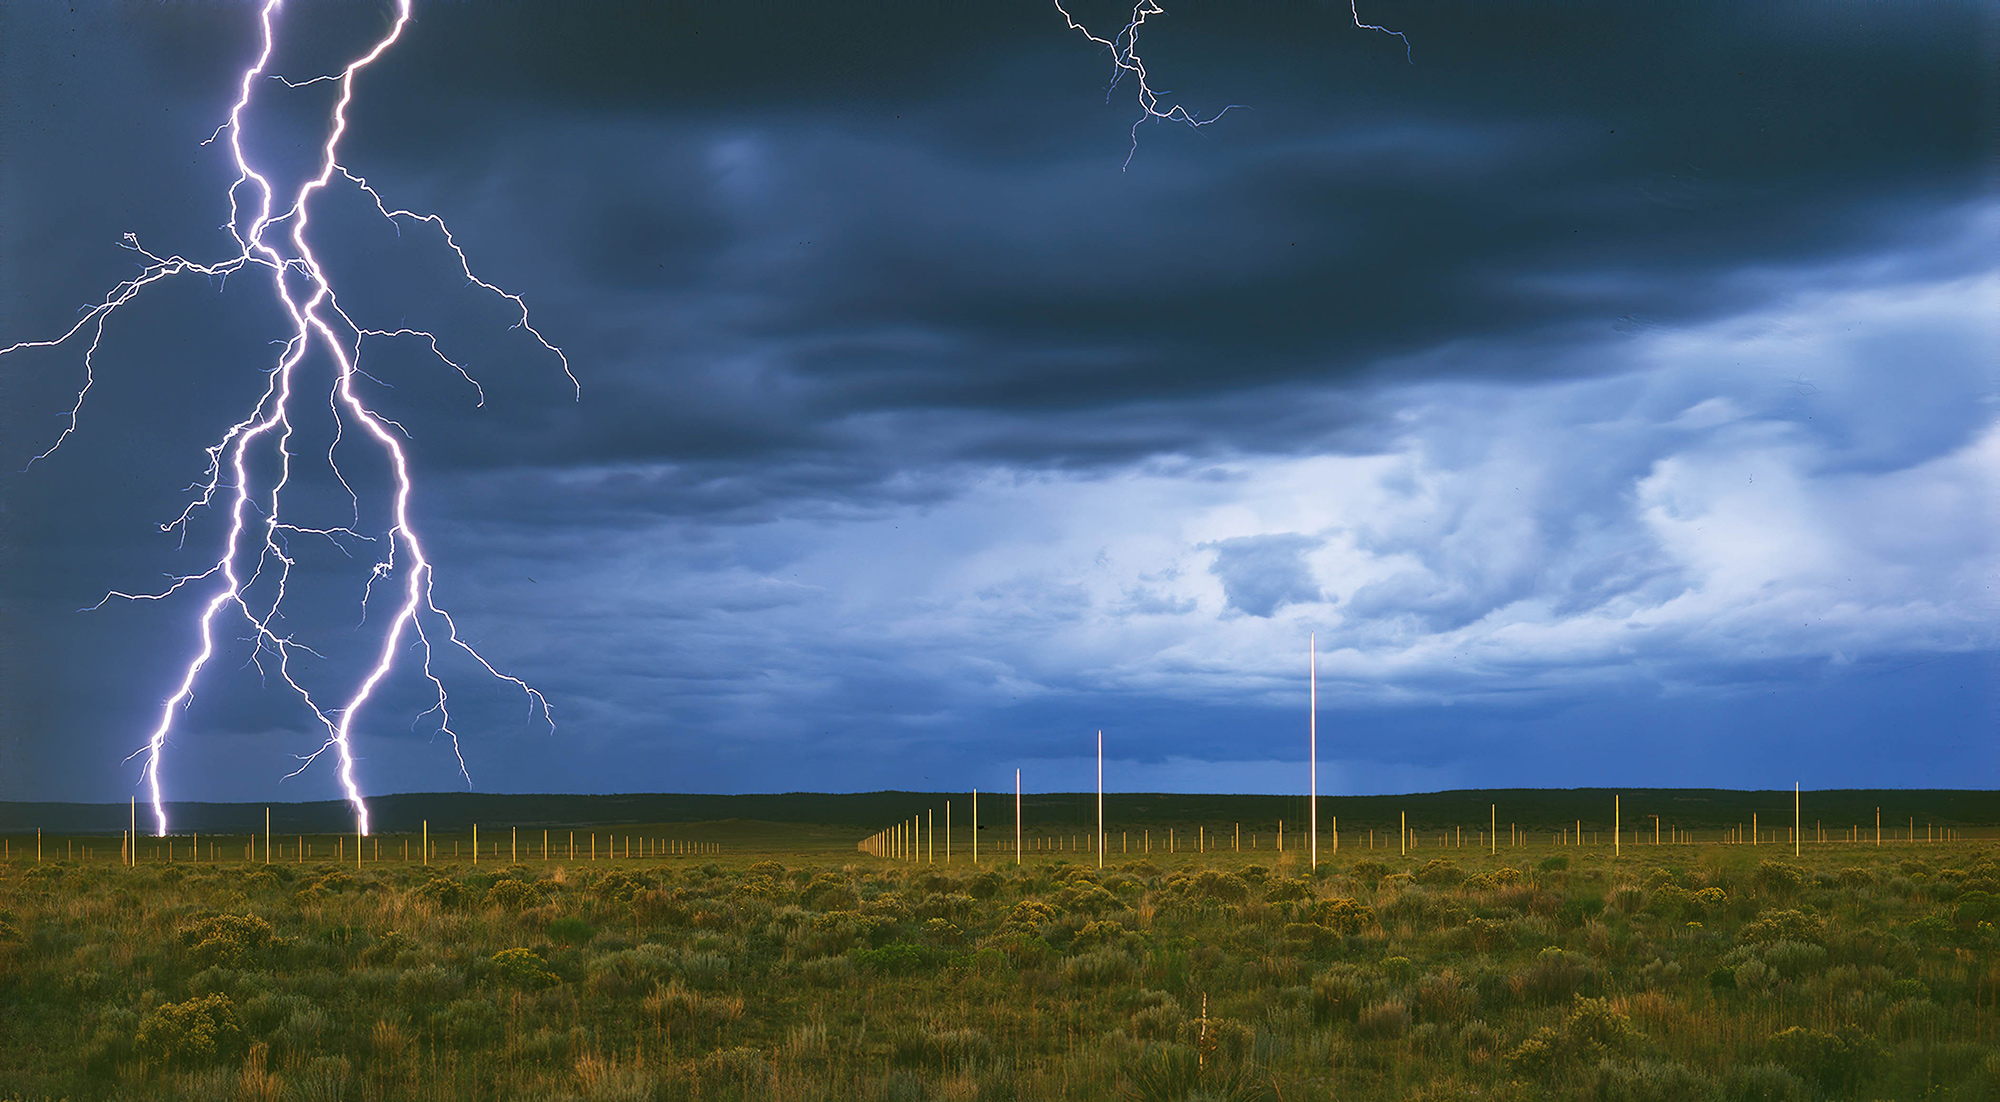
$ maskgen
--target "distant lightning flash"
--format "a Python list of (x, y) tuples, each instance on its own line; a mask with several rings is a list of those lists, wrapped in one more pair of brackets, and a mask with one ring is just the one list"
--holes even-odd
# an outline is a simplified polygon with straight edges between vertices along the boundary
[[(1192, 128), (1207, 126), (1240, 105), (1230, 104), (1206, 118), (1199, 118), (1178, 103), (1161, 108), (1161, 93), (1153, 87), (1144, 61), (1139, 52), (1139, 38), (1148, 18), (1167, 14), (1156, 0), (1139, 0), (1124, 28), (1110, 39), (1100, 37), (1078, 22), (1060, 0), (1052, 1), (1070, 28), (1110, 52), (1114, 68), (1107, 96), (1129, 75), (1137, 86), (1136, 97), (1141, 113), (1131, 127), (1131, 145), (1123, 167), (1128, 169), (1137, 149), (1139, 128), (1149, 120), (1184, 122)], [(1409, 38), (1402, 32), (1363, 22), (1358, 11), (1358, 0), (1350, 0), (1350, 14), (1357, 29), (1374, 31), (1400, 39), (1406, 47), (1406, 60), (1413, 60)]]
[[(478, 383), (426, 330), (366, 328), (347, 315), (308, 239), (311, 198), (338, 179), (363, 191), (388, 221), (429, 224), (439, 232), (471, 284), (505, 299), (520, 313), (516, 324), (558, 360), (574, 385), (567, 357), (530, 324), (523, 299), (474, 276), (463, 251), (439, 217), (391, 208), (368, 182), (336, 160), (357, 75), (396, 44), (410, 20), (412, 0), (395, 0), (395, 18), (385, 34), (338, 73), (294, 83), (268, 72), (282, 0), (266, 0), (260, 12), (261, 52), (240, 77), (238, 98), (209, 143), (225, 134), (238, 176), (227, 191), (230, 215), (226, 228), (238, 247), (237, 254), (212, 265), (151, 253), (128, 233), (123, 244), (144, 259), (140, 274), (118, 285), (60, 337), (0, 347), (0, 356), (26, 349), (58, 347), (86, 334), (84, 381), (58, 440), (35, 459), (43, 459), (70, 437), (94, 379), (94, 359), (112, 315), (152, 285), (190, 272), (220, 280), (246, 269), (264, 268), (292, 326), (255, 408), (208, 448), (208, 472), (186, 509), (161, 530), (185, 532), (197, 510), (226, 508), (229, 523), (220, 555), (204, 572), (176, 578), (159, 593), (110, 592), (104, 599), (161, 600), (189, 587), (213, 584), (198, 617), (199, 644), (145, 744), (126, 759), (141, 758), (158, 834), (167, 831), (160, 763), (177, 715), (191, 700), (198, 677), (215, 652), (216, 621), (226, 608), (241, 614), (249, 628), (253, 660), (262, 671), (266, 654), (324, 731), (324, 740), (291, 777), (331, 751), (360, 833), (369, 831), (369, 811), (356, 779), (353, 737), (357, 719), (412, 636), (422, 653), (422, 672), (435, 694), (434, 712), (469, 784), (470, 777), (452, 728), (445, 686), (431, 668), (431, 638), (437, 632), (473, 657), (487, 672), (518, 687), (547, 722), (549, 703), (537, 689), (495, 668), (459, 635), (454, 621), (433, 599), (433, 567), (408, 516), (413, 487), (408, 459), (394, 432), (402, 427), (371, 409), (354, 388), (361, 346), (369, 338), (417, 337), (478, 391)], [(294, 536), (324, 537), (344, 549), (358, 540), (381, 548), (368, 576), (367, 595), (379, 580), (401, 584), (396, 613), (381, 630), (374, 663), (341, 705), (330, 707), (293, 676), (295, 652), (319, 653), (276, 630), (295, 562), (286, 548)], [(328, 81), (338, 88), (316, 174), (299, 186), (282, 210), (274, 214), (275, 186), (244, 152), (244, 116), (256, 90), (273, 82), (295, 89)], [(292, 476), (292, 401), (306, 354), (317, 346), (332, 358), (327, 398), (336, 433), (326, 459), (355, 508), (349, 525), (312, 527), (283, 520), (281, 496)], [(333, 455), (348, 427), (357, 427), (377, 445), (393, 471), (393, 520), (386, 532), (360, 531), (360, 500)], [(248, 466), (253, 446), (262, 443), (277, 462), (277, 475), (259, 490)], [(262, 580), (272, 593), (268, 603), (253, 602), (248, 590)], [(419, 614), (436, 618), (428, 632)], [(245, 551), (254, 540), (254, 561)]]

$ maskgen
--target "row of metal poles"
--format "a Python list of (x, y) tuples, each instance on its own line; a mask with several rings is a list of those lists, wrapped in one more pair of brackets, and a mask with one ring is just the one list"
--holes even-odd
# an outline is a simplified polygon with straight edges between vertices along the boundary
[[(857, 843), (857, 849), (880, 858), (919, 862), (951, 861), (952, 853), (951, 801), (943, 802), (944, 838), (940, 856), (935, 809), (930, 809), (878, 831)], [(998, 847), (1022, 863), (1032, 841), (1035, 852), (1095, 852), (1100, 866), (1111, 842), (1103, 828), (1101, 791), (1097, 832), (1089, 834), (1025, 835), (1017, 773), (1012, 844)], [(1751, 823), (1721, 830), (1712, 841), (1721, 844), (1790, 844), (1798, 856), (1806, 839), (1799, 820), (1800, 796), (1795, 787), (1794, 823), (1785, 831), (1762, 829), (1759, 815), (1753, 812)], [(1700, 845), (1696, 832), (1652, 816), (1651, 845)], [(1570, 827), (1548, 833), (1551, 846), (1602, 845), (1602, 834), (1584, 831), (1580, 818)], [(1498, 853), (1497, 805), (1489, 805), (1489, 830), (1474, 832), (1475, 846)], [(1399, 850), (1404, 855), (1421, 848), (1424, 835), (1409, 826), (1406, 812), (1400, 813)], [(1926, 823), (1925, 844), (1962, 840), (1961, 830)], [(1439, 848), (1464, 848), (1466, 841), (1464, 827), (1457, 826), (1437, 834)], [(1620, 854), (1626, 834), (1622, 826), (1622, 796), (1614, 796), (1613, 850)], [(973, 790), (970, 859), (976, 865), (979, 854), (978, 791)], [(1220, 849), (1215, 832), (1197, 825), (1195, 854)], [(1509, 848), (1529, 846), (1531, 833), (1510, 822)], [(1813, 842), (1821, 846), (1834, 841), (1821, 821), (1814, 822)], [(1331, 851), (1337, 853), (1341, 842), (1337, 816), (1329, 816)], [(1859, 823), (1848, 830), (1848, 844), (1868, 844), (1869, 838)], [(1877, 807), (1872, 844), (1882, 846), (1885, 837), (1880, 811)], [(1166, 829), (1164, 852), (1181, 853), (1174, 828)], [(1230, 850), (1243, 851), (1241, 823), (1232, 824)], [(1901, 840), (1889, 832), (1888, 841), (1917, 842), (1913, 815)], [(1117, 850), (1122, 853), (1133, 853), (1129, 831), (1119, 832)], [(1276, 852), (1284, 851), (1285, 822), (1279, 819), (1275, 834)], [(1142, 831), (1140, 853), (1151, 854), (1153, 850), (1149, 828)], [(1631, 830), (1631, 845), (1647, 844), (1643, 827)], [(1377, 849), (1377, 832), (1367, 830), (1368, 850)], [(1250, 849), (1260, 849), (1259, 833), (1252, 831)]]
[[(724, 849), (720, 842), (634, 835), (587, 833), (580, 849), (576, 830), (567, 832), (566, 845), (553, 842), (551, 829), (541, 831), (539, 859), (547, 860), (670, 858), (720, 854)], [(289, 861), (299, 863), (315, 858), (314, 845), (327, 839), (296, 834), (289, 858), (271, 831), (270, 810), (266, 808), (261, 862)], [(411, 861), (410, 842), (418, 841), (417, 861), (425, 865), (444, 859), (443, 842), (432, 842), (425, 819), (416, 838), (400, 836), (400, 858), (392, 851), (391, 860)], [(381, 835), (353, 835), (355, 865), (383, 860)], [(135, 829), (121, 831), (119, 854), (121, 865), (138, 865), (143, 852)], [(156, 839), (149, 853), (154, 860), (171, 863), (180, 858), (180, 839), (170, 836)], [(472, 825), (469, 849), (461, 851), (462, 840), (451, 839), (452, 859), (468, 858), (477, 865), (483, 851), (477, 824)], [(509, 827), (505, 853), (509, 861), (520, 862), (523, 850), (518, 827)], [(330, 853), (323, 855), (345, 864), (348, 835), (334, 835)], [(197, 832), (187, 836), (186, 862), (202, 862), (201, 838)], [(257, 836), (231, 836), (243, 839), (242, 863), (258, 861)], [(35, 861), (44, 860), (43, 831), (38, 827), (35, 834)], [(208, 861), (222, 861), (221, 842), (210, 840)], [(11, 860), (11, 838), (0, 839), (0, 860)], [(65, 853), (70, 860), (76, 859), (76, 838), (67, 838)], [(502, 842), (490, 842), (491, 859), (502, 858)], [(532, 837), (526, 853), (530, 861), (537, 858)], [(90, 859), (94, 849), (86, 844), (83, 857)]]

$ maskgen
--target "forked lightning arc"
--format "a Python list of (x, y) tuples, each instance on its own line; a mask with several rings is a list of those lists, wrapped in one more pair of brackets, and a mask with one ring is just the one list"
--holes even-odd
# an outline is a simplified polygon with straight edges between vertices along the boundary
[[(371, 339), (416, 337), (478, 389), (469, 372), (441, 349), (436, 335), (418, 328), (369, 328), (348, 315), (308, 238), (313, 195), (339, 182), (362, 190), (390, 222), (427, 224), (440, 235), (470, 283), (507, 300), (520, 313), (516, 327), (531, 335), (576, 383), (566, 356), (533, 327), (522, 299), (478, 278), (441, 218), (391, 207), (366, 180), (339, 165), (338, 154), (357, 77), (397, 42), (410, 21), (412, 0), (398, 0), (388, 31), (337, 73), (294, 83), (270, 72), (282, 0), (267, 0), (260, 11), (261, 47), (253, 63), (241, 74), (235, 104), (209, 141), (225, 140), (237, 174), (227, 193), (235, 255), (213, 264), (154, 254), (128, 233), (124, 244), (143, 260), (140, 274), (118, 285), (65, 332), (49, 340), (19, 342), (0, 350), (0, 356), (31, 348), (60, 346), (86, 335), (83, 385), (56, 442), (35, 458), (45, 458), (72, 434), (93, 380), (93, 361), (111, 317), (148, 287), (178, 275), (193, 274), (218, 279), (250, 270), (265, 269), (291, 327), (254, 410), (208, 448), (208, 471), (185, 509), (162, 529), (183, 533), (197, 511), (221, 508), (228, 518), (222, 549), (207, 570), (177, 578), (158, 592), (112, 592), (103, 599), (160, 600), (189, 587), (208, 589), (198, 620), (199, 643), (145, 743), (137, 751), (158, 834), (169, 829), (162, 789), (162, 758), (178, 714), (189, 704), (199, 675), (216, 652), (218, 617), (240, 615), (250, 634), (253, 661), (263, 670), (267, 659), (325, 732), (320, 747), (303, 758), (294, 776), (331, 751), (359, 833), (369, 832), (369, 812), (356, 778), (353, 738), (357, 719), (413, 635), (422, 656), (422, 671), (435, 693), (434, 713), (469, 781), (450, 718), (446, 688), (431, 666), (431, 636), (438, 631), (496, 677), (516, 685), (547, 721), (549, 703), (537, 689), (497, 669), (461, 638), (451, 617), (433, 598), (433, 566), (410, 519), (411, 473), (397, 423), (371, 409), (355, 387), (362, 344)], [(381, 548), (368, 576), (367, 595), (383, 580), (401, 589), (394, 615), (382, 626), (373, 664), (337, 706), (321, 700), (293, 674), (292, 661), (307, 645), (277, 631), (295, 563), (287, 545), (294, 536), (372, 543)], [(293, 399), (303, 380), (300, 365), (315, 347), (333, 364), (325, 392), (337, 435), (326, 459), (355, 507), (350, 525), (316, 526), (288, 521), (281, 505), (292, 471)], [(276, 186), (245, 151), (245, 114), (258, 92), (278, 84), (294, 90), (323, 82), (337, 87), (316, 172), (279, 205)], [(376, 535), (360, 531), (360, 498), (339, 467), (335, 450), (353, 427), (375, 443), (391, 470), (389, 527)], [(250, 469), (260, 446), (276, 464), (276, 475), (260, 486)], [(270, 596), (253, 600), (252, 589), (261, 581)]]
[[(441, 217), (392, 207), (365, 178), (340, 165), (338, 154), (357, 77), (399, 41), (409, 23), (413, 0), (397, 0), (387, 31), (337, 73), (294, 82), (270, 71), (283, 0), (265, 0), (259, 14), (260, 52), (239, 78), (237, 98), (208, 143), (225, 139), (237, 176), (226, 191), (235, 254), (211, 264), (151, 252), (129, 233), (123, 245), (141, 258), (141, 271), (83, 310), (74, 326), (50, 339), (17, 342), (0, 350), (0, 357), (30, 349), (62, 347), (83, 338), (83, 381), (55, 443), (33, 458), (44, 459), (72, 436), (94, 381), (94, 361), (111, 318), (152, 285), (189, 273), (218, 280), (261, 268), (292, 326), (253, 410), (207, 449), (208, 470), (184, 510), (161, 529), (183, 534), (198, 511), (221, 508), (228, 519), (222, 548), (210, 566), (153, 592), (111, 591), (103, 600), (159, 601), (190, 587), (208, 589), (197, 623), (198, 645), (144, 744), (126, 760), (140, 759), (157, 834), (168, 832), (161, 769), (165, 748), (204, 668), (216, 653), (217, 620), (227, 611), (247, 625), (254, 663), (268, 674), (266, 658), (324, 731), (323, 742), (289, 776), (295, 776), (331, 751), (359, 833), (369, 833), (369, 811), (355, 775), (354, 723), (413, 635), (436, 702), (431, 706), (469, 784), (471, 779), (451, 724), (447, 689), (432, 668), (432, 633), (439, 630), (490, 674), (519, 688), (547, 722), (549, 703), (536, 688), (496, 668), (460, 637), (454, 621), (433, 597), (433, 566), (410, 519), (411, 471), (396, 422), (370, 408), (356, 389), (361, 349), (367, 340), (417, 338), (485, 398), (472, 374), (442, 349), (435, 333), (406, 326), (389, 329), (366, 326), (348, 315), (308, 238), (313, 196), (337, 183), (357, 188), (392, 224), (425, 224), (437, 233), (470, 284), (505, 300), (519, 313), (516, 325), (550, 354), (582, 395), (566, 356), (533, 326), (522, 298), (478, 277)], [(363, 609), (378, 581), (389, 580), (402, 588), (394, 615), (382, 628), (373, 664), (337, 706), (324, 703), (292, 673), (294, 655), (312, 648), (273, 627), (282, 616), (295, 560), (286, 548), (293, 536), (373, 543), (382, 549), (369, 572)], [(293, 91), (326, 82), (337, 88), (316, 173), (303, 181), (280, 208), (277, 188), (245, 151), (245, 114), (259, 91), (277, 85)], [(332, 361), (325, 395), (337, 434), (326, 461), (355, 508), (348, 525), (316, 526), (287, 520), (281, 502), (292, 475), (293, 400), (307, 354), (319, 347)], [(1201, 119), (1177, 104), (1163, 107), (1138, 49), (1147, 19), (1165, 12), (1154, 0), (1140, 0), (1126, 26), (1112, 39), (1099, 38), (1054, 0), (1068, 26), (1110, 51), (1114, 65), (1112, 87), (1131, 77), (1142, 113), (1131, 129), (1135, 152), (1139, 126), (1151, 119), (1205, 126), (1229, 110)], [(342, 472), (335, 453), (350, 426), (362, 430), (390, 464), (391, 523), (379, 535), (360, 531), (360, 496)], [(278, 471), (261, 486), (251, 472), (254, 447), (266, 448)], [(1350, 0), (1355, 26), (1408, 40), (1403, 33), (1364, 23)], [(267, 578), (268, 597), (253, 599), (252, 590)]]
[[(1131, 126), (1131, 140), (1124, 166), (1128, 169), (1137, 150), (1140, 127), (1149, 121), (1178, 121), (1195, 129), (1213, 123), (1238, 105), (1228, 105), (1206, 118), (1199, 117), (1178, 103), (1162, 107), (1162, 93), (1154, 88), (1145, 62), (1139, 51), (1141, 33), (1150, 18), (1167, 14), (1156, 0), (1140, 0), (1134, 6), (1128, 23), (1110, 39), (1100, 37), (1075, 18), (1061, 0), (1051, 0), (1070, 28), (1110, 53), (1113, 66), (1112, 78), (1107, 89), (1107, 97), (1128, 76), (1136, 86), (1135, 96), (1141, 113)], [(1363, 21), (1358, 10), (1358, 0), (1350, 0), (1350, 14), (1356, 29), (1373, 31), (1399, 39), (1405, 46), (1407, 59), (1412, 59), (1411, 44), (1405, 33)]]

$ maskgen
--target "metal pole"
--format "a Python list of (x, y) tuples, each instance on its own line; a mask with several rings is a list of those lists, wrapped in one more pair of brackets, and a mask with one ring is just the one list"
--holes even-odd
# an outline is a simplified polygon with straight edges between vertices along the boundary
[(1316, 633), (1309, 633), (1309, 659), (1310, 705), (1309, 715), (1310, 801), (1309, 829), (1311, 834), (1310, 850), (1310, 867), (1316, 869), (1318, 832), (1317, 827), (1317, 789), (1316, 724), (1317, 706), (1316, 683)]
[(1097, 738), (1097, 864), (1101, 870), (1104, 862), (1103, 766), (1103, 736), (1100, 728)]
[(1022, 850), (1021, 795), (1021, 771), (1017, 768), (1016, 775), (1016, 845), (1017, 865), (1021, 864), (1023, 859)]

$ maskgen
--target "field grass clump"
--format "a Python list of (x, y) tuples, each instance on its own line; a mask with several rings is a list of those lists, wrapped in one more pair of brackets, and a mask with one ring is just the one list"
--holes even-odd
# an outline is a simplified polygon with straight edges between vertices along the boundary
[(803, 856), (424, 866), (0, 865), (0, 1081), (32, 1098), (96, 1099), (636, 1099), (1271, 1099), (1774, 1102), (1919, 1098), (1966, 1102), (2000, 1095), (2000, 850), (1959, 843), (1902, 851), (1841, 847), (1774, 858), (1745, 846), (1672, 847), (1620, 862), (1588, 848), (1490, 855), (1470, 847), (1414, 858), (1342, 857), (1309, 872), (1288, 852), (1135, 855), (1126, 860), (910, 864)]

